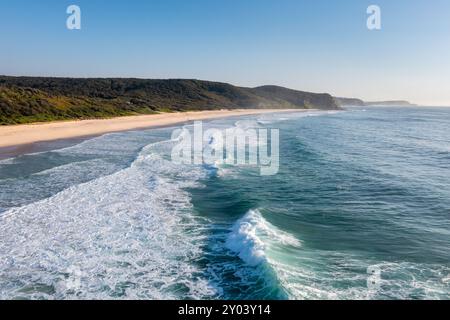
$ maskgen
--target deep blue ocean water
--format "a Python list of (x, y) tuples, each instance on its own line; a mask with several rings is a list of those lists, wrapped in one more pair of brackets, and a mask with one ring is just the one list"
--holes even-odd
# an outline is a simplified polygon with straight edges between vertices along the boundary
[(175, 142), (170, 138), (174, 128), (168, 128), (108, 134), (61, 149), (33, 154), (0, 161), (0, 298), (63, 299), (328, 299), (450, 299), (450, 108), (423, 108), (367, 107), (338, 112), (281, 113), (206, 121), (205, 128), (276, 128), (280, 130), (280, 171), (274, 176), (261, 176), (257, 167), (237, 166), (178, 165), (171, 161), (170, 154)]

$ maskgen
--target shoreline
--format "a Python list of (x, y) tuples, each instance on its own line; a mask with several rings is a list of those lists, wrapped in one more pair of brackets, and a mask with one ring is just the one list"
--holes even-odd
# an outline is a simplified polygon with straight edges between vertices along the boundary
[(65, 146), (76, 144), (82, 141), (109, 133), (165, 127), (198, 120), (206, 120), (230, 117), (269, 113), (314, 111), (314, 109), (237, 109), (235, 110), (222, 110), (192, 111), (184, 112), (129, 116), (106, 119), (98, 119), (50, 122), (31, 124), (15, 125), (0, 127), (0, 160), (37, 152), (46, 151), (58, 148), (58, 145)]

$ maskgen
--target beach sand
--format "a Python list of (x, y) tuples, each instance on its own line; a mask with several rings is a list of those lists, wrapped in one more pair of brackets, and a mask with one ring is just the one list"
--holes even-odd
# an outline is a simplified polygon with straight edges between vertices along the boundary
[(0, 126), (0, 158), (5, 158), (18, 155), (42, 150), (50, 148), (48, 142), (65, 139), (64, 140), (80, 141), (80, 139), (92, 137), (108, 133), (147, 128), (167, 126), (195, 120), (204, 120), (235, 116), (280, 112), (299, 112), (311, 110), (295, 109), (238, 109), (236, 110), (219, 110), (153, 114), (122, 117), (107, 119), (100, 119), (43, 123), (30, 124), (24, 125)]

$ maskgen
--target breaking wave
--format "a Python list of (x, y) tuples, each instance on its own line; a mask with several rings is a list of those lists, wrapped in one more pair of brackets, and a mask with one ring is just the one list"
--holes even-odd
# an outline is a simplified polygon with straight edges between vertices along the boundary
[[(195, 263), (201, 255), (202, 228), (193, 216), (189, 195), (183, 188), (192, 187), (205, 174), (201, 168), (194, 167), (184, 170), (164, 158), (161, 151), (171, 146), (171, 140), (146, 146), (131, 166), (110, 175), (68, 188), (46, 199), (6, 211), (0, 218), (0, 298), (65, 299), (103, 299), (120, 298), (124, 299), (203, 298), (215, 295), (215, 291), (202, 276)], [(40, 173), (52, 174), (54, 170)]]

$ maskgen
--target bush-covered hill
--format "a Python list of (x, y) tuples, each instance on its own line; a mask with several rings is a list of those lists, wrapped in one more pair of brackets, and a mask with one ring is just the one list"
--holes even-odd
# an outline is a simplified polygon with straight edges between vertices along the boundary
[(120, 78), (100, 79), (54, 78), (42, 77), (14, 77), (0, 76), (0, 124), (15, 124), (42, 121), (97, 118), (174, 111), (250, 108), (301, 108), (340, 109), (335, 100), (328, 94), (320, 94), (304, 92), (273, 86), (266, 86), (255, 88), (243, 88), (224, 83), (206, 81), (177, 79), (165, 80), (125, 79)]

